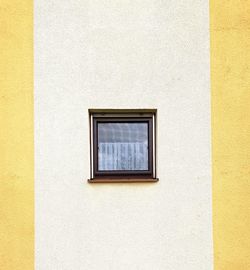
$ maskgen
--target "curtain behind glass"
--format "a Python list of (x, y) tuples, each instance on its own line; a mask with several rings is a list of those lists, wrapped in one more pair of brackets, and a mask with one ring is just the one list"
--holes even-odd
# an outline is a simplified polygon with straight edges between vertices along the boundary
[(109, 170), (148, 170), (148, 123), (144, 122), (137, 123), (98, 123), (98, 170), (102, 171)]

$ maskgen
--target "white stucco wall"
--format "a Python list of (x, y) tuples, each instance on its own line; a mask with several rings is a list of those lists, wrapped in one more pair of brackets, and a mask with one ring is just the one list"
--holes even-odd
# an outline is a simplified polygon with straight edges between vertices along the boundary
[[(36, 228), (36, 270), (43, 270), (212, 270), (212, 264), (210, 133), (209, 44), (208, 1), (193, 0), (163, 1), (157, 0), (123, 1), (35, 0), (35, 142)], [(157, 169), (159, 182), (150, 184), (89, 184), (89, 135), (88, 108), (157, 108)]]

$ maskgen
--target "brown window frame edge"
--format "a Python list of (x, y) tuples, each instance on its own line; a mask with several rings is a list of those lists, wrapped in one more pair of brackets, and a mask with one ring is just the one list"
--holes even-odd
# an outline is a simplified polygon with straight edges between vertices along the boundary
[(159, 181), (159, 178), (113, 178), (94, 178), (92, 179), (88, 179), (88, 183), (155, 183)]
[[(89, 115), (89, 125), (90, 147), (90, 173), (91, 177), (88, 181), (88, 183), (150, 183), (158, 182), (159, 178), (156, 177), (157, 173), (156, 166), (157, 161), (156, 158), (156, 124), (157, 109), (88, 109)], [(96, 134), (94, 134), (95, 126), (97, 117), (101, 117), (103, 119), (112, 119), (112, 121), (122, 118), (126, 121), (126, 118), (132, 121), (136, 119), (143, 122), (143, 118), (147, 118), (149, 122), (150, 127), (149, 131), (150, 133), (149, 144), (150, 148), (149, 157), (150, 157), (149, 164), (149, 171), (145, 174), (138, 172), (133, 174), (133, 172), (129, 173), (115, 173), (109, 172), (102, 174), (97, 173), (96, 175), (97, 170), (96, 165), (97, 160), (96, 155)]]

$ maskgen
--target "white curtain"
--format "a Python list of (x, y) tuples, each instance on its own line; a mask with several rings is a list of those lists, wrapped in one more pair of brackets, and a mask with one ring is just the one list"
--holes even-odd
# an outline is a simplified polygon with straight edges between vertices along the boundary
[(147, 143), (141, 142), (99, 142), (98, 163), (98, 169), (101, 170), (148, 170), (148, 154)]

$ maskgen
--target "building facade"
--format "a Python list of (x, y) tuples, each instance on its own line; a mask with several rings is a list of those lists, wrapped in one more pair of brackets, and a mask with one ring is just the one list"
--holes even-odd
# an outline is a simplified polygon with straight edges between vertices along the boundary
[[(129, 270), (142, 269), (157, 270), (174, 269), (211, 270), (213, 265), (211, 207), (210, 85), (209, 44), (209, 18), (208, 1), (91, 1), (84, 4), (80, 1), (56, 1), (50, 2), (36, 1), (35, 10), (35, 145), (36, 173), (35, 177), (36, 193), (36, 269), (54, 269)], [(88, 109), (157, 109), (156, 143), (157, 183), (91, 184), (86, 181), (90, 178), (90, 159), (89, 114)]]

